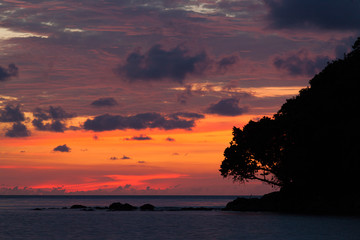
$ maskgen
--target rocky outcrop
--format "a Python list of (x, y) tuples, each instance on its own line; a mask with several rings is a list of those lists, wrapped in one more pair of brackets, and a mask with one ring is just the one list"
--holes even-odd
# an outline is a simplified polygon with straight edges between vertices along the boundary
[(228, 203), (223, 210), (232, 211), (260, 211), (283, 212), (290, 213), (313, 214), (329, 214), (352, 215), (360, 215), (360, 197), (351, 195), (340, 197), (336, 195), (323, 195), (312, 192), (281, 190), (283, 191), (269, 193), (260, 198), (238, 198)]
[(154, 211), (155, 208), (156, 207), (150, 204), (145, 204), (141, 206), (140, 205), (140, 210), (143, 211)]
[(115, 202), (117, 203), (113, 203), (109, 206), (109, 210), (114, 211), (130, 211), (135, 210), (138, 208), (127, 203), (123, 204), (119, 202)]

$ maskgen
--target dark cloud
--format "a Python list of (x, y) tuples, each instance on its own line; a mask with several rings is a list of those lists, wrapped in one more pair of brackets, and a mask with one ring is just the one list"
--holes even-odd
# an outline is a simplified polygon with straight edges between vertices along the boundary
[(19, 122), (15, 122), (10, 130), (9, 128), (5, 134), (5, 136), (10, 137), (27, 137), (31, 135), (30, 131), (29, 131), (25, 125)]
[(1, 66), (0, 67), (0, 82), (2, 81), (6, 81), (13, 77), (19, 76), (18, 75), (18, 67), (14, 64), (9, 64), (7, 69)]
[(188, 51), (178, 46), (178, 47), (168, 50), (162, 49), (161, 45), (154, 45), (148, 52), (143, 55), (137, 51), (129, 54), (124, 65), (119, 66), (116, 70), (117, 74), (123, 75), (130, 81), (144, 80), (145, 81), (157, 81), (165, 79), (168, 79), (175, 82), (182, 83), (188, 74), (202, 73), (208, 64), (208, 60), (207, 55), (203, 52), (192, 56), (188, 55)]
[(64, 152), (69, 152), (71, 151), (71, 147), (70, 149), (65, 143), (64, 145), (60, 145), (54, 148), (53, 151)]
[(177, 129), (184, 129), (191, 130), (191, 128), (195, 126), (195, 120), (204, 117), (203, 115), (194, 113), (177, 113), (169, 115), (162, 115), (158, 113), (143, 113), (132, 116), (126, 116), (105, 114), (103, 115), (97, 116), (93, 119), (87, 119), (84, 124), (84, 129), (88, 130), (99, 131), (119, 130), (132, 129), (136, 129), (157, 128), (166, 130)]
[(152, 138), (146, 135), (141, 134), (138, 136), (134, 136), (131, 138), (125, 138), (125, 140), (132, 140), (141, 141), (152, 140)]
[[(36, 108), (33, 114), (35, 118), (32, 122), (33, 126), (38, 130), (43, 131), (64, 132), (67, 128), (66, 127), (66, 121), (67, 119), (75, 117), (75, 114), (68, 113), (63, 109), (60, 106), (56, 107), (50, 106), (48, 107), (50, 108), (45, 110), (40, 108)], [(44, 122), (44, 121), (48, 121), (49, 122)]]
[(341, 1), (337, 0), (315, 1), (311, 0), (264, 0), (269, 9), (268, 17), (271, 22), (271, 27), (276, 28), (305, 28), (314, 27), (326, 29), (330, 29), (343, 30), (348, 29), (358, 30), (360, 27), (360, 0), (345, 0)]
[(239, 107), (239, 99), (237, 98), (230, 98), (226, 99), (223, 99), (218, 102), (219, 103), (211, 104), (209, 108), (207, 108), (206, 113), (213, 114), (215, 114), (225, 116), (236, 116), (244, 114), (246, 111), (247, 113), (247, 108), (243, 108)]
[(100, 98), (92, 102), (91, 105), (95, 107), (110, 107), (118, 105), (117, 101), (113, 98), (109, 97), (110, 98)]
[(318, 56), (313, 59), (308, 57), (306, 51), (301, 50), (301, 51), (283, 58), (279, 57), (275, 58), (273, 63), (277, 69), (281, 70), (285, 70), (289, 73), (294, 76), (312, 76), (325, 67), (330, 58), (326, 56)]
[(232, 56), (224, 57), (220, 60), (217, 63), (219, 70), (223, 71), (228, 69), (228, 68), (236, 63), (239, 59), (239, 57), (234, 55)]
[(174, 142), (176, 140), (174, 138), (168, 137), (164, 140), (171, 142)]
[(18, 122), (26, 120), (23, 112), (21, 112), (20, 107), (19, 105), (15, 106), (9, 104), (5, 106), (5, 108), (0, 110), (0, 122)]
[(63, 132), (66, 130), (66, 126), (65, 123), (59, 120), (54, 120), (49, 123), (44, 123), (43, 120), (38, 119), (34, 119), (32, 122), (33, 125), (37, 130), (42, 131), (48, 131), (59, 132)]
[(68, 113), (63, 109), (59, 106), (57, 107), (49, 106), (49, 108), (50, 109), (46, 110), (40, 108), (36, 108), (33, 114), (34, 114), (35, 117), (42, 120), (57, 119), (62, 120), (75, 117), (75, 114), (69, 113)]

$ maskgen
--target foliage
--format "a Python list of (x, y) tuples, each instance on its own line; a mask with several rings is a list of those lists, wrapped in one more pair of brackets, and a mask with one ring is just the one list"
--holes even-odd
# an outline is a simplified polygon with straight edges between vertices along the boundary
[(337, 189), (343, 192), (358, 188), (360, 181), (357, 177), (360, 165), (359, 119), (357, 115), (360, 102), (360, 37), (353, 46), (353, 50), (342, 59), (336, 60), (330, 63), (309, 82), (311, 86), (301, 90), (297, 96), (287, 100), (272, 118), (264, 117), (257, 121), (251, 121), (241, 129), (236, 127), (233, 128), (233, 139), (224, 152), (224, 159), (221, 165), (220, 172), (223, 177), (232, 177), (234, 181), (244, 182), (255, 179), (284, 188), (289, 186), (316, 191), (330, 191), (330, 189)]

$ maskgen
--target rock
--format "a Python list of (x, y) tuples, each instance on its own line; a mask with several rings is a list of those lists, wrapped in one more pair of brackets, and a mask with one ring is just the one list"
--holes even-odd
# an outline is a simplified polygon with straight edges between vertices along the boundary
[(127, 203), (123, 204), (119, 202), (115, 202), (117, 203), (113, 203), (109, 206), (109, 210), (114, 211), (130, 211), (135, 210), (138, 208)]
[(154, 211), (155, 207), (153, 205), (149, 204), (145, 204), (141, 206), (140, 209), (142, 211)]
[(80, 205), (76, 204), (78, 205), (73, 205), (69, 208), (72, 209), (83, 209), (87, 208), (87, 207), (83, 205)]
[(261, 202), (262, 201), (258, 198), (238, 198), (233, 201), (229, 202), (226, 206), (224, 210), (237, 211), (262, 211), (263, 209)]

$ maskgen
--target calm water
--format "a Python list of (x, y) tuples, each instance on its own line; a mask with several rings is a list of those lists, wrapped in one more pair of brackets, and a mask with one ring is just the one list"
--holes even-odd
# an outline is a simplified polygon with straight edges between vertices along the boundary
[[(209, 211), (165, 211), (143, 212), (139, 211), (125, 212), (111, 212), (104, 210), (98, 210), (89, 212), (73, 209), (60, 209), (64, 207), (69, 207), (74, 204), (80, 204), (88, 206), (107, 206), (113, 202), (125, 202), (138, 206), (149, 202), (160, 209), (172, 210), (183, 207), (224, 207), (227, 202), (236, 198), (232, 196), (25, 196), (0, 196), (0, 239), (121, 239), (219, 239), (262, 240), (310, 240), (314, 239), (337, 240), (360, 240), (360, 217), (312, 216), (292, 215), (269, 213), (223, 212), (219, 210)], [(39, 211), (31, 210), (37, 207), (48, 209)]]

